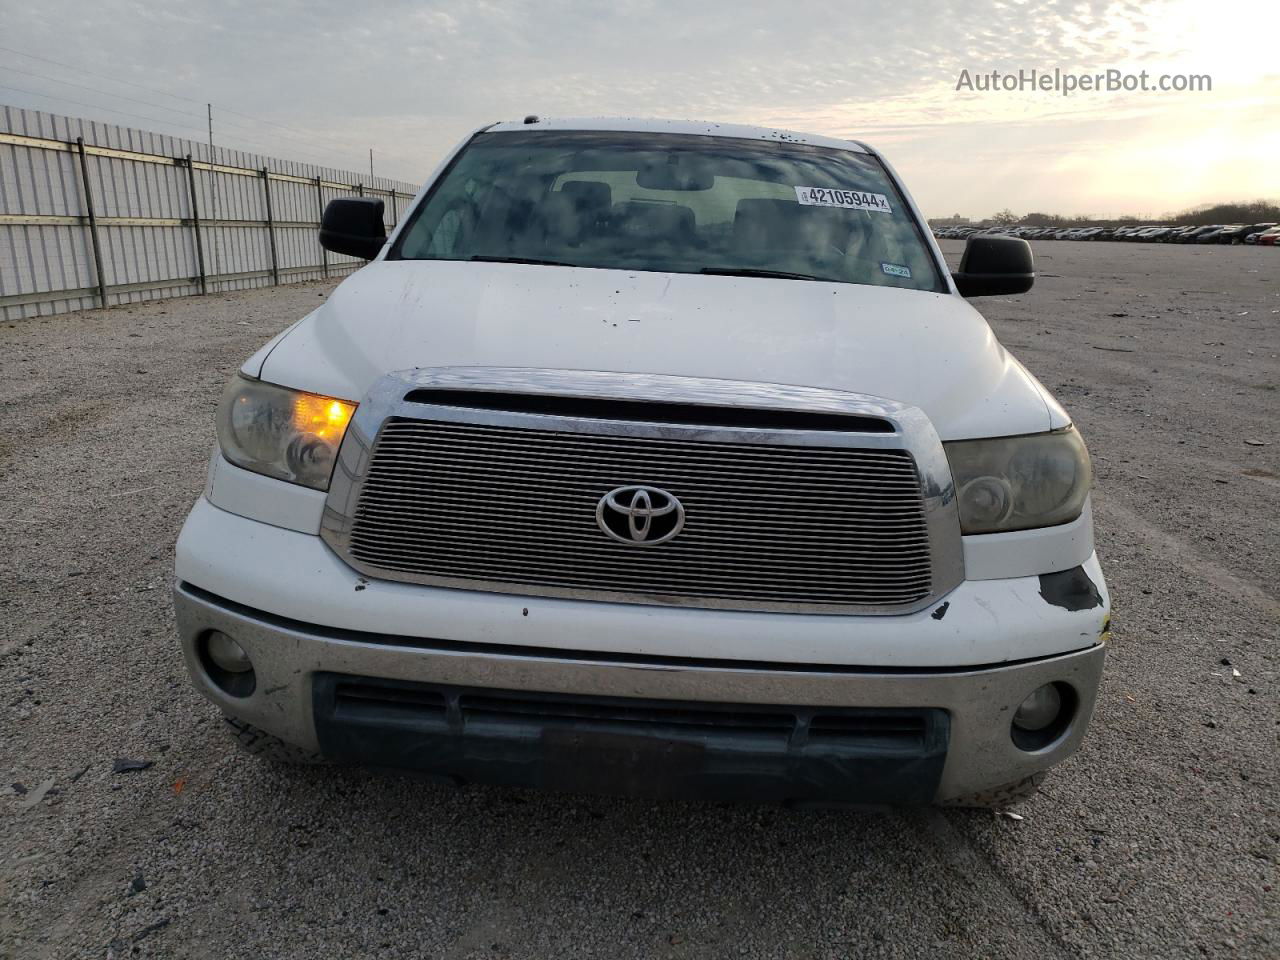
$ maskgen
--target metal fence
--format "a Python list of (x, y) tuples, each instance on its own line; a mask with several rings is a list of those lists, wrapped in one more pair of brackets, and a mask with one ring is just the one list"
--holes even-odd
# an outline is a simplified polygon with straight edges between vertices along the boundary
[(244, 153), (154, 133), (0, 105), (0, 319), (7, 320), (154, 299), (247, 288), (345, 275), (364, 261), (324, 251), (318, 244), (318, 220), (325, 203), (337, 196), (361, 195), (385, 198), (387, 228), (393, 226), (418, 188), (414, 184)]

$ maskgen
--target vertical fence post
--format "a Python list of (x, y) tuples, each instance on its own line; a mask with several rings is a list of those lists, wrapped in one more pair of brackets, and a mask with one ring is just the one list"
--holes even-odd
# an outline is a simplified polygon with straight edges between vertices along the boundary
[(191, 219), (193, 227), (198, 265), (198, 281), (201, 295), (207, 294), (207, 278), (204, 261), (196, 183), (195, 178), (194, 165), (191, 154), (186, 154), (185, 159), (185, 164), (188, 170), (189, 195), (191, 210)]
[(280, 279), (276, 240), (274, 232), (274, 223), (269, 171), (267, 167), (263, 167), (261, 171), (263, 180), (266, 212), (266, 222), (269, 240), (271, 264), (271, 271), (274, 285), (279, 285)]
[[(315, 180), (319, 215), (320, 220), (322, 220), (324, 207), (322, 183), (321, 177), (317, 176)], [(321, 246), (323, 276), (327, 279), (329, 276), (329, 264), (326, 250)], [(319, 231), (319, 220), (317, 226)]]
[(356, 188), (357, 194), (362, 197), (364, 196), (364, 187), (363, 183), (357, 183)]
[(98, 295), (101, 307), (107, 307), (107, 295), (102, 263), (101, 249), (88, 171), (86, 154), (83, 137), (77, 137), (76, 142), (78, 150), (82, 180), (87, 223), (89, 228), (92, 252), (95, 265)]
[(397, 194), (393, 188), (390, 192), (391, 205), (392, 209), (392, 222), (393, 226), (398, 223)]

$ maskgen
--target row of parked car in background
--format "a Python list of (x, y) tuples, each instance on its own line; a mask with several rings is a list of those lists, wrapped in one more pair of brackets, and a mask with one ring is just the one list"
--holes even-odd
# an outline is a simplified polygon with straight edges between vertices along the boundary
[(956, 226), (934, 229), (935, 237), (958, 239), (977, 234), (1013, 236), (1028, 239), (1051, 240), (1102, 240), (1151, 242), (1217, 244), (1240, 244), (1274, 246), (1280, 244), (1280, 225), (1274, 222), (1254, 224), (1226, 224), (1190, 226), (1150, 225), (1138, 225), (1117, 227), (1051, 227), (1017, 226), (1000, 227)]

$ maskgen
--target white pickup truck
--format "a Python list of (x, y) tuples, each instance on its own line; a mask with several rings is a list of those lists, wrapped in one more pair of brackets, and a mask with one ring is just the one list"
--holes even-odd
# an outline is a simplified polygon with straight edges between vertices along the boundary
[(446, 158), (388, 238), (377, 199), (335, 199), (325, 212), (320, 241), (330, 250), (370, 259), (320, 306), (251, 356), (228, 385), (218, 413), (218, 452), (177, 544), (175, 605), (182, 647), (193, 681), (251, 751), (286, 761), (330, 761), (414, 770), (432, 778), (573, 790), (811, 805), (1000, 804), (1032, 793), (1044, 772), (1077, 750), (1092, 713), (1108, 636), (1109, 599), (1092, 541), (1089, 455), (1064, 409), (999, 343), (965, 297), (1026, 292), (1035, 276), (1026, 241), (977, 235), (952, 275), (913, 202), (881, 155), (862, 143), (742, 126), (630, 120), (526, 120), (477, 130)]

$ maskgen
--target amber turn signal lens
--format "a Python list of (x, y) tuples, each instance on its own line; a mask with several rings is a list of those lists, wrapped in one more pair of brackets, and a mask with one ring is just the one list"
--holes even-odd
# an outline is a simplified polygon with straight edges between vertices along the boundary
[(349, 401), (290, 389), (241, 376), (235, 376), (224, 393), (218, 416), (218, 437), (223, 456), (236, 466), (319, 490), (327, 490), (340, 445), (357, 406)]

